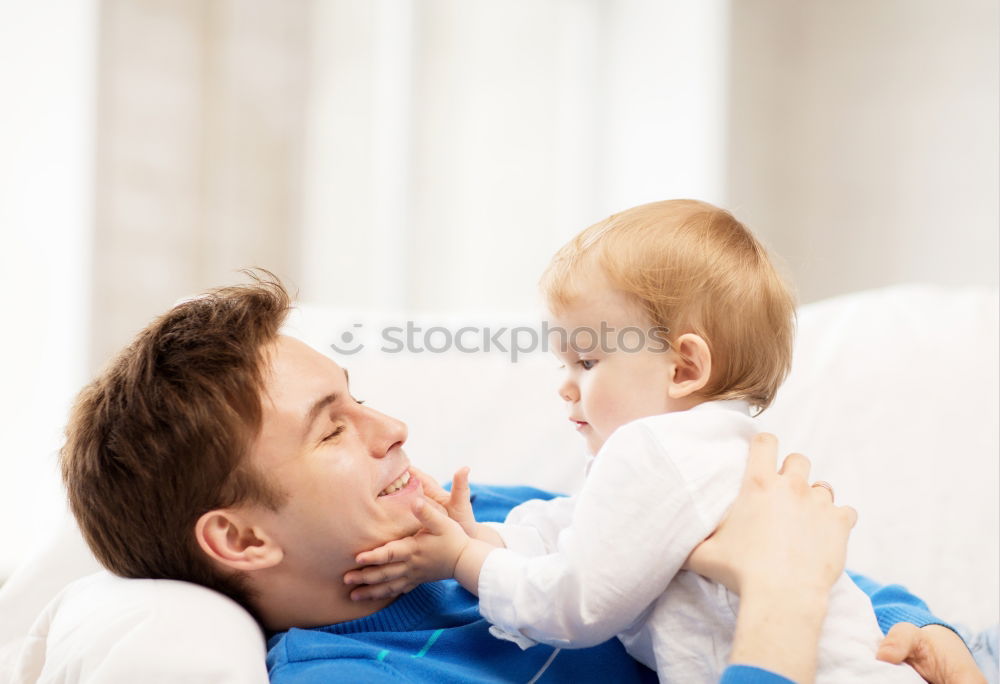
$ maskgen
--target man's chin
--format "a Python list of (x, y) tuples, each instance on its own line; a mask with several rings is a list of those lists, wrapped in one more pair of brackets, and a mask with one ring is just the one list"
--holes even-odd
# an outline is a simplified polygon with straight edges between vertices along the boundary
[(378, 544), (374, 544), (372, 548), (400, 539), (412, 536), (421, 530), (421, 525), (414, 516), (408, 521), (400, 521), (400, 526)]

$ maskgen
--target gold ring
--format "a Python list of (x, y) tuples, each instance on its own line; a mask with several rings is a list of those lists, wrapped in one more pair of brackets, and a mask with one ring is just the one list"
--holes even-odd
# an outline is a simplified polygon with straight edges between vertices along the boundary
[(832, 503), (835, 499), (834, 490), (831, 484), (825, 481), (815, 481), (810, 487), (820, 487), (826, 489), (830, 494)]

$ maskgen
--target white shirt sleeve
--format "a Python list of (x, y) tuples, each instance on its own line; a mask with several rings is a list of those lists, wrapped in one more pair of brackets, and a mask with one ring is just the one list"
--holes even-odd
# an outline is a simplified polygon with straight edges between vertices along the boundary
[(538, 556), (555, 552), (559, 533), (570, 526), (576, 501), (576, 497), (559, 497), (548, 500), (531, 499), (511, 509), (504, 523), (485, 523), (494, 529), (504, 541), (506, 548), (523, 556)]
[(640, 422), (624, 426), (614, 433), (603, 447), (571, 511), (571, 524), (557, 533), (554, 553), (528, 558), (504, 548), (489, 553), (479, 578), (480, 612), (503, 632), (556, 646), (585, 647), (598, 644), (625, 630), (645, 613), (680, 568), (692, 549), (713, 530), (700, 516), (683, 477), (649, 429)]

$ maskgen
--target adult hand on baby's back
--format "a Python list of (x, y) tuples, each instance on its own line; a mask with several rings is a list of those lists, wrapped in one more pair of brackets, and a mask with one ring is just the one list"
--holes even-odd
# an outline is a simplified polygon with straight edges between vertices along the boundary
[(821, 487), (811, 488), (808, 480), (810, 463), (803, 455), (793, 454), (786, 458), (781, 470), (776, 472), (777, 440), (773, 435), (761, 433), (752, 440), (747, 466), (740, 492), (718, 529), (693, 551), (684, 567), (722, 584), (736, 593), (743, 593), (748, 585), (766, 585), (786, 591), (820, 592), (825, 596), (844, 568), (847, 540), (857, 517), (852, 507), (833, 507), (829, 492)]
[(848, 507), (834, 507), (828, 489), (809, 486), (810, 462), (803, 456), (795, 453), (786, 458), (781, 470), (776, 473), (777, 441), (773, 435), (759, 434), (753, 438), (741, 490), (718, 529), (692, 552), (684, 567), (722, 584), (741, 596), (730, 662), (764, 668), (794, 681), (810, 682), (815, 678), (817, 646), (831, 587), (843, 571), (848, 536), (856, 521), (856, 512)]

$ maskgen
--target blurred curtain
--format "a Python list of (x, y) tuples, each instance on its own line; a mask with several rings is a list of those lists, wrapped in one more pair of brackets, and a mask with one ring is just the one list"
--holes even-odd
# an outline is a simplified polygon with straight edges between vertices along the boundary
[(150, 318), (183, 295), (235, 279), (239, 266), (264, 265), (284, 277), (309, 300), (348, 308), (520, 310), (533, 306), (537, 279), (550, 253), (569, 236), (614, 210), (646, 200), (687, 195), (722, 201), (726, 14), (724, 2), (664, 3), (652, 0), (420, 0), (103, 0), (102, 12), (93, 365), (102, 362)]
[(306, 138), (302, 289), (310, 299), (354, 308), (522, 310), (535, 304), (536, 281), (553, 251), (573, 234), (609, 213), (645, 201), (683, 195), (723, 200), (726, 64), (726, 6), (721, 0), (696, 3), (666, 3), (650, 0), (522, 0), (500, 3), (484, 0), (378, 0), (371, 2), (330, 0), (317, 3), (311, 24), (313, 53)]
[(99, 366), (149, 320), (183, 296), (240, 279), (237, 268), (261, 265), (294, 282), (298, 264), (303, 106), (308, 75), (307, 34), (310, 3), (279, 0), (102, 0), (100, 16), (96, 220), (93, 273), (93, 315), (91, 367)]

